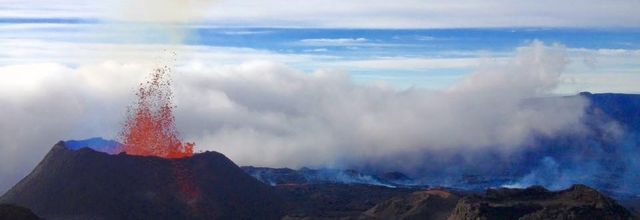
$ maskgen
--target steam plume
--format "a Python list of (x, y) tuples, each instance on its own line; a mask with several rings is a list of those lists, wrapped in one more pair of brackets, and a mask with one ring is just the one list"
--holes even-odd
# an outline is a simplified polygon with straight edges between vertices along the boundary
[[(567, 62), (564, 47), (557, 45), (548, 46), (536, 41), (531, 45), (519, 49), (514, 57), (505, 63), (490, 62), (446, 91), (437, 91), (415, 88), (401, 90), (384, 86), (362, 86), (353, 84), (345, 73), (321, 71), (308, 75), (285, 66), (262, 62), (245, 64), (241, 66), (214, 69), (204, 72), (192, 71), (178, 84), (191, 86), (179, 87), (177, 91), (188, 95), (198, 91), (217, 104), (204, 104), (188, 97), (182, 100), (192, 112), (177, 112), (186, 133), (201, 133), (198, 142), (226, 154), (242, 164), (265, 166), (345, 166), (365, 164), (407, 170), (422, 166), (426, 159), (452, 161), (444, 155), (454, 152), (464, 152), (469, 158), (476, 151), (491, 150), (506, 154), (520, 150), (532, 135), (558, 135), (564, 132), (579, 132), (586, 101), (578, 97), (529, 105), (527, 100), (551, 95)], [(433, 152), (441, 156), (429, 157)]]
[(204, 16), (214, 0), (135, 0), (131, 1), (116, 1), (114, 11), (111, 15), (110, 18), (114, 20), (132, 22), (159, 23), (187, 23), (199, 20)]

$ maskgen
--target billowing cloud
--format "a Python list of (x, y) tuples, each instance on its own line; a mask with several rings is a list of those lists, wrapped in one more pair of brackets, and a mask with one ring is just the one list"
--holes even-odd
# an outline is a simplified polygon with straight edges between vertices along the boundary
[(134, 86), (121, 79), (137, 79), (132, 75), (121, 75), (121, 70), (145, 71), (134, 66), (110, 64), (106, 63), (90, 67), (72, 68), (54, 63), (42, 63), (0, 67), (0, 118), (2, 122), (0, 126), (0, 192), (5, 190), (27, 174), (44, 155), (58, 140), (70, 138), (80, 138), (99, 135), (114, 136), (123, 114), (122, 109), (126, 106), (129, 87)]
[[(267, 61), (257, 61), (234, 65), (178, 63), (174, 75), (175, 99), (178, 104), (176, 121), (184, 139), (197, 142), (197, 149), (221, 151), (240, 164), (296, 167), (301, 166), (354, 166), (376, 162), (393, 168), (410, 169), (424, 159), (419, 156), (426, 152), (470, 151), (490, 149), (505, 152), (517, 151), (519, 146), (527, 141), (531, 134), (552, 135), (578, 131), (585, 101), (579, 98), (530, 105), (531, 98), (548, 96), (555, 88), (567, 63), (566, 50), (560, 46), (546, 46), (538, 41), (529, 46), (518, 49), (515, 57), (497, 62), (488, 60), (477, 70), (447, 90), (439, 91), (416, 88), (400, 89), (382, 84), (355, 84), (347, 73), (327, 70), (306, 73), (286, 65)], [(131, 62), (107, 62), (81, 65), (76, 67), (52, 63), (15, 65), (0, 67), (0, 148), (0, 189), (6, 189), (32, 168), (56, 141), (62, 139), (75, 139), (99, 136), (114, 138), (120, 129), (127, 104), (131, 103), (135, 87), (153, 67), (153, 63)]]
[[(557, 46), (547, 47), (538, 42), (528, 47), (520, 48), (516, 56), (505, 63), (486, 65), (446, 91), (435, 91), (415, 88), (402, 90), (382, 85), (354, 85), (346, 73), (323, 71), (306, 74), (288, 67), (271, 63), (247, 63), (242, 65), (189, 73), (180, 84), (190, 87), (178, 87), (178, 93), (184, 93), (188, 100), (181, 99), (180, 122), (186, 134), (200, 134), (192, 136), (207, 148), (224, 152), (240, 163), (273, 166), (305, 166), (348, 165), (373, 161), (392, 161), (404, 156), (427, 152), (450, 151), (470, 151), (491, 148), (514, 150), (534, 134), (551, 135), (578, 128), (585, 102), (578, 98), (536, 105), (525, 105), (529, 98), (549, 95), (559, 81), (560, 75), (568, 61), (563, 47)], [(216, 100), (210, 102), (200, 100)]]

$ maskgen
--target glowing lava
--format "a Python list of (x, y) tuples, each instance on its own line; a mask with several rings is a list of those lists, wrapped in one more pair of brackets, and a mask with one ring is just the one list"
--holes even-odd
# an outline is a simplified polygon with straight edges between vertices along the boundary
[(194, 143), (188, 143), (183, 144), (180, 140), (175, 125), (173, 111), (175, 107), (172, 103), (172, 95), (170, 77), (171, 69), (166, 66), (165, 67), (156, 69), (152, 72), (150, 80), (140, 84), (140, 88), (136, 94), (138, 99), (133, 108), (128, 109), (128, 116), (121, 134), (123, 146), (123, 151), (131, 155), (154, 156), (166, 158), (177, 158), (188, 157), (193, 154)]

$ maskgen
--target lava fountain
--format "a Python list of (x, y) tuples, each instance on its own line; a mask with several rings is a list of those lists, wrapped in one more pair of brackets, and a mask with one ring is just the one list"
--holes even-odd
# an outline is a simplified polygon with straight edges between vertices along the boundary
[(179, 158), (192, 156), (195, 144), (187, 142), (183, 144), (180, 139), (177, 131), (175, 127), (175, 119), (173, 115), (173, 111), (175, 107), (172, 103), (171, 79), (170, 78), (171, 68), (166, 66), (156, 69), (150, 74), (150, 79), (145, 82), (141, 83), (139, 88), (136, 94), (137, 98), (137, 102), (127, 110), (127, 118), (122, 131), (121, 135), (123, 147), (123, 151), (130, 155), (155, 156), (165, 158)]

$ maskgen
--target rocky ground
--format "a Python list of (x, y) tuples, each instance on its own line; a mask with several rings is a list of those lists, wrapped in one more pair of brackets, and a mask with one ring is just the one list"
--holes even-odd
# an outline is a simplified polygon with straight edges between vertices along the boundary
[(41, 218), (36, 215), (30, 210), (26, 208), (14, 205), (8, 204), (0, 204), (0, 220), (40, 220)]
[[(371, 208), (357, 214), (358, 208), (341, 205), (332, 207), (326, 204), (337, 204), (328, 200), (324, 205), (320, 199), (315, 206), (324, 208), (322, 213), (310, 207), (306, 207), (309, 212), (286, 216), (287, 219), (408, 219), (459, 220), (495, 219), (500, 220), (520, 219), (525, 220), (563, 219), (604, 219), (619, 220), (633, 219), (632, 213), (612, 199), (587, 186), (581, 185), (575, 185), (567, 189), (559, 191), (551, 191), (539, 186), (522, 189), (512, 189), (506, 188), (490, 189), (482, 194), (468, 194), (440, 189), (433, 189), (421, 190), (409, 193), (401, 193), (386, 200), (379, 202)], [(331, 196), (326, 192), (323, 196)], [(337, 208), (344, 212), (336, 212)], [(325, 215), (330, 212), (334, 215)]]

